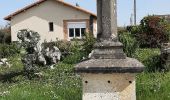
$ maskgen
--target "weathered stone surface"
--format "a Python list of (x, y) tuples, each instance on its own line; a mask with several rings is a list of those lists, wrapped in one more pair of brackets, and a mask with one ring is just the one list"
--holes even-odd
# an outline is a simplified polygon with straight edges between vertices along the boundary
[(60, 50), (56, 47), (55, 46), (51, 46), (46, 48), (44, 47), (45, 46), (41, 47), (41, 43), (39, 42), (40, 38), (40, 35), (36, 32), (30, 30), (24, 29), (18, 32), (17, 36), (20, 41), (20, 46), (24, 48), (25, 50), (24, 55), (22, 59), (22, 61), (24, 65), (24, 70), (25, 74), (29, 77), (27, 78), (31, 78), (33, 74), (37, 71), (37, 65), (41, 65), (45, 66), (46, 65), (50, 65), (55, 64), (60, 60), (61, 54)]
[(135, 73), (139, 73), (143, 71), (144, 67), (142, 63), (135, 59), (126, 57), (126, 56), (123, 51), (123, 44), (118, 41), (117, 32), (117, 17), (116, 4), (116, 0), (97, 0), (97, 4), (98, 30), (97, 42), (94, 46), (94, 49), (89, 56), (89, 60), (88, 60), (81, 62), (75, 66), (75, 72), (76, 72), (82, 75), (83, 83), (83, 100), (136, 100), (135, 81)]
[(55, 46), (50, 47), (44, 48), (43, 47), (42, 53), (43, 51), (42, 55), (43, 54), (47, 63), (47, 65), (50, 65), (58, 63), (59, 60), (60, 62), (61, 57), (61, 53), (59, 49)]
[(101, 42), (97, 42), (94, 46), (95, 49), (92, 51), (91, 58), (96, 59), (125, 59), (126, 57), (126, 56), (123, 51), (123, 47), (122, 43), (118, 42), (108, 41), (105, 40)]
[(142, 63), (138, 62), (138, 60), (131, 58), (127, 58), (125, 59), (92, 59), (85, 61), (82, 62), (76, 65), (75, 70), (76, 72), (81, 73), (138, 73), (143, 71), (144, 67)]
[(92, 51), (91, 56), (91, 58), (100, 59), (125, 59), (126, 57), (126, 56), (123, 51), (123, 46), (119, 41), (118, 43), (117, 30), (117, 10), (116, 12), (117, 7), (116, 4), (117, 4), (116, 0), (97, 0), (97, 12), (98, 20), (97, 18), (98, 31), (98, 35), (97, 37), (98, 41), (94, 46), (94, 51)]
[(135, 82), (135, 74), (130, 74), (126, 73), (122, 74), (114, 73), (116, 74), (91, 74), (83, 73), (85, 74), (81, 74), (83, 81), (83, 100), (134, 100), (136, 99)]
[(97, 18), (98, 24), (97, 22), (98, 28), (98, 39), (103, 40), (108, 40), (109, 38), (114, 39), (118, 38), (117, 37), (117, 15), (116, 8), (117, 10), (116, 6), (117, 2), (116, 4), (116, 0), (97, 0), (97, 14), (98, 20)]

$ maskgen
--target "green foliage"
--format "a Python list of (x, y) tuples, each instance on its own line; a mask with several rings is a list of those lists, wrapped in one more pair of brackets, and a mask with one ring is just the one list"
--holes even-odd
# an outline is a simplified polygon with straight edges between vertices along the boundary
[(87, 57), (89, 53), (93, 50), (93, 46), (95, 42), (95, 40), (92, 34), (90, 33), (86, 33), (85, 37), (83, 39), (81, 44), (80, 41), (74, 41), (74, 43), (72, 43), (73, 45), (71, 50), (72, 52), (73, 53), (68, 56), (64, 58), (63, 62), (69, 64), (75, 64), (80, 62), (83, 58)]
[(54, 45), (58, 47), (60, 51), (64, 53), (68, 53), (71, 52), (72, 45), (71, 42), (67, 41), (58, 40), (55, 42), (44, 43), (45, 46), (54, 46)]
[(161, 43), (168, 42), (170, 37), (170, 26), (166, 20), (162, 18), (155, 16), (146, 16), (148, 17), (144, 17), (141, 21), (140, 24), (139, 28), (140, 26), (140, 30), (136, 35), (136, 37), (139, 42), (141, 47), (160, 47), (161, 45)]
[(44, 43), (45, 46), (53, 46), (53, 45), (57, 46), (62, 53), (63, 62), (69, 64), (74, 64), (79, 62), (84, 58), (82, 57), (87, 57), (90, 52), (92, 51), (94, 43), (95, 43), (95, 39), (91, 33), (86, 33), (85, 37), (82, 40), (74, 39), (71, 41), (62, 41), (58, 40), (55, 42)]
[(152, 72), (162, 70), (160, 58), (160, 50), (158, 49), (137, 49), (133, 56), (133, 57), (137, 59), (144, 64), (146, 68), (145, 71), (148, 72)]
[(82, 48), (82, 50), (87, 56), (90, 52), (91, 54), (92, 49), (93, 51), (93, 46), (96, 40), (95, 39), (92, 33), (86, 33), (84, 38), (83, 41)]
[(0, 74), (2, 74), (13, 71), (19, 71), (23, 70), (23, 64), (22, 64), (20, 55), (16, 54), (16, 55), (11, 56), (7, 58), (9, 63), (11, 64), (11, 67), (5, 66), (0, 66)]
[(83, 52), (79, 52), (72, 54), (67, 56), (67, 57), (64, 58), (62, 62), (68, 64), (74, 64), (78, 63), (82, 60), (85, 55)]
[(119, 33), (119, 39), (122, 44), (123, 42), (124, 49), (123, 47), (124, 52), (128, 55), (126, 56), (132, 57), (133, 53), (135, 52), (138, 47), (138, 43), (131, 33), (127, 32), (123, 32), (125, 33)]
[(66, 41), (58, 40), (54, 42), (47, 42), (43, 43), (43, 45), (46, 49), (46, 47), (51, 47), (55, 46), (59, 48), (59, 49), (62, 54), (62, 58), (64, 58), (75, 53), (80, 52), (80, 51), (82, 48), (81, 49), (81, 44), (78, 40), (74, 39), (73, 41)]
[(20, 50), (16, 44), (0, 44), (0, 58), (2, 58), (9, 57), (14, 55), (19, 54)]
[(0, 43), (7, 43), (7, 44), (11, 43), (11, 34), (10, 27), (6, 27), (2, 29), (0, 29)]
[(170, 83), (169, 85), (170, 79), (170, 72), (166, 73), (161, 73), (158, 72), (154, 73), (144, 73), (137, 75), (136, 88), (137, 96), (137, 100), (170, 100), (170, 91), (169, 87), (170, 89)]
[(139, 33), (141, 29), (140, 30), (140, 26), (127, 26), (127, 31), (134, 35), (135, 35)]

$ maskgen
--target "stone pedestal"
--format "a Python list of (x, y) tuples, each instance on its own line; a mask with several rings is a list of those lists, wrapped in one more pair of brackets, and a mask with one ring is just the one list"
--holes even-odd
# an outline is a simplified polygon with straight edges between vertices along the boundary
[(83, 85), (83, 100), (136, 100), (135, 81), (135, 74), (143, 71), (144, 67), (140, 62), (135, 59), (126, 57), (126, 56), (123, 51), (123, 44), (118, 41), (117, 32), (117, 17), (116, 4), (116, 0), (97, 0), (97, 17), (98, 31), (97, 42), (94, 46), (94, 50), (92, 52), (91, 57), (89, 60), (81, 62), (75, 66), (75, 71), (80, 74), (82, 75)]
[(136, 99), (135, 82), (135, 74), (123, 73), (125, 74), (82, 74), (83, 84), (83, 100), (134, 100)]
[(125, 57), (127, 58), (123, 59), (92, 59), (85, 61), (82, 62), (76, 65), (75, 70), (76, 72), (81, 74), (83, 82), (83, 100), (136, 100), (135, 81), (135, 74), (143, 71), (144, 66), (139, 62), (135, 59)]

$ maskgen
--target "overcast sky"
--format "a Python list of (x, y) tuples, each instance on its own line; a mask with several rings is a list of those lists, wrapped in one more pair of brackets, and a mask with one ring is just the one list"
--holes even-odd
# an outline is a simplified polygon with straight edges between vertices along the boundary
[[(170, 0), (137, 0), (137, 19), (138, 23), (144, 16), (155, 14), (161, 15), (166, 14), (170, 14)], [(0, 3), (0, 26), (7, 24), (5, 23), (7, 22), (3, 20), (4, 17), (11, 13), (16, 11), (18, 9), (23, 8), (23, 7), (36, 1), (38, 0), (1, 0)], [(130, 23), (130, 17), (133, 12), (133, 0), (117, 0), (118, 2), (118, 25), (120, 26), (129, 25)], [(65, 1), (74, 5), (77, 3), (83, 8), (84, 8), (92, 12), (96, 13), (96, 0), (65, 0)]]

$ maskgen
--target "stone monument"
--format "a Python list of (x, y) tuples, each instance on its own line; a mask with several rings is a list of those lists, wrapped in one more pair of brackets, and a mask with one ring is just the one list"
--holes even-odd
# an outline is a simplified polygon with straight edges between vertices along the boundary
[(142, 72), (144, 68), (143, 64), (139, 62), (135, 59), (126, 57), (126, 56), (123, 51), (123, 44), (118, 41), (117, 32), (117, 4), (116, 0), (97, 0), (97, 15), (98, 33), (97, 42), (94, 46), (94, 50), (92, 52), (90, 59), (82, 62), (76, 65), (74, 70), (82, 76), (83, 84), (83, 100), (136, 100), (135, 79), (136, 73), (138, 73)]
[(18, 32), (17, 36), (20, 41), (19, 45), (25, 49), (25, 51), (22, 57), (22, 61), (24, 66), (24, 74), (30, 79), (34, 76), (37, 71), (38, 73), (38, 66), (44, 66), (49, 65), (53, 67), (56, 64), (60, 61), (61, 53), (60, 51), (55, 45), (48, 47), (45, 48), (39, 41), (40, 41), (40, 35), (38, 33), (31, 30), (25, 29), (23, 29)]

